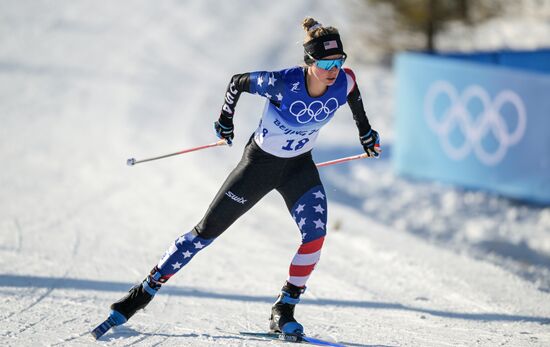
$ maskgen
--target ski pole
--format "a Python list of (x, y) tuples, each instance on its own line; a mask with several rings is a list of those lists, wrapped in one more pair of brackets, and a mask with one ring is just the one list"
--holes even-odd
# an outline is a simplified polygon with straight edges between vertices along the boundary
[(173, 153), (163, 155), (155, 157), (139, 160), (134, 159), (136, 158), (131, 158), (127, 159), (127, 165), (132, 166), (139, 163), (156, 160), (173, 156), (187, 153), (204, 149), (219, 146), (228, 145), (228, 142), (224, 139), (222, 139), (214, 143), (187, 149)]
[(337, 159), (316, 164), (317, 167), (321, 167), (328, 166), (345, 162), (358, 159), (369, 158), (368, 154), (367, 153), (363, 153), (363, 154), (356, 155), (348, 157)]

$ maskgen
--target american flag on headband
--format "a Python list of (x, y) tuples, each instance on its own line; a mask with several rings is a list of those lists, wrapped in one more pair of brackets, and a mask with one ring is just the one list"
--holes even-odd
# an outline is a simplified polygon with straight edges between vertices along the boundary
[(336, 48), (338, 48), (338, 45), (336, 40), (330, 40), (332, 41), (328, 41), (324, 42), (324, 46), (325, 50)]

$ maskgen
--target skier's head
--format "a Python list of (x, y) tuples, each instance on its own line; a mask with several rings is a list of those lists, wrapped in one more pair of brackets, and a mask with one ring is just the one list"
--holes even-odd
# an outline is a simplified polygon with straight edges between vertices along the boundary
[(304, 48), (304, 61), (310, 67), (312, 72), (319, 80), (328, 85), (333, 84), (346, 58), (345, 54), (338, 30), (331, 26), (325, 27), (315, 19), (307, 16), (302, 22), (302, 26), (306, 33), (303, 46)]

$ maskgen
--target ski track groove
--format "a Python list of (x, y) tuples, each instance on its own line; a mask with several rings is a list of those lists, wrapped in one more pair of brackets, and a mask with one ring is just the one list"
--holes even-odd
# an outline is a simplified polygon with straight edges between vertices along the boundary
[[(335, 313), (334, 313), (336, 309), (334, 307), (330, 306), (326, 306), (323, 310), (325, 312), (329, 312), (331, 316), (331, 319), (322, 319), (322, 320), (317, 317), (315, 317), (315, 322), (310, 326), (317, 326), (321, 325), (318, 323), (323, 323), (327, 324), (328, 327), (332, 327), (336, 325), (335, 323), (336, 317)], [(319, 301), (319, 297), (316, 296), (315, 293), (310, 290), (307, 291), (309, 297), (315, 301)], [(334, 341), (338, 341), (339, 339), (340, 338), (336, 337), (331, 333), (319, 338), (324, 338), (329, 337), (333, 339)], [(308, 336), (316, 337), (314, 336), (316, 335), (310, 335), (308, 332)], [(306, 329), (311, 331), (311, 329), (307, 329), (307, 326)], [(327, 331), (326, 328), (325, 331)]]
[(70, 270), (69, 268), (62, 276), (62, 277), (55, 281), (54, 282), (46, 291), (33, 302), (24, 308), (18, 311), (13, 312), (7, 316), (2, 318), (0, 321), (3, 321), (15, 315), (18, 315), (25, 312), (29, 310), (39, 303), (53, 292), (54, 289), (56, 289), (56, 284), (62, 282), (67, 276)]
[(15, 251), (17, 254), (21, 254), (22, 246), (22, 237), (23, 239), (22, 233), (23, 235), (21, 226), (17, 217), (13, 217), (13, 221), (16, 227), (17, 233), (17, 244), (15, 250)]
[(121, 185), (117, 183), (113, 183), (107, 187), (107, 188), (100, 192), (91, 196), (77, 204), (74, 208), (70, 209), (60, 216), (50, 219), (42, 220), (26, 227), (28, 233), (35, 233), (44, 230), (49, 230), (64, 224), (79, 216), (82, 210), (85, 210), (89, 206), (100, 201), (103, 201), (122, 191)]
[(77, 336), (72, 337), (68, 338), (56, 343), (54, 343), (48, 346), (59, 346), (66, 343), (79, 339), (85, 336), (90, 334), (90, 332), (88, 331), (82, 333)]
[(249, 315), (250, 309), (250, 303), (248, 302), (246, 302), (245, 307), (245, 317), (246, 327), (245, 327), (248, 331), (250, 328), (250, 313)]
[(151, 347), (155, 347), (159, 346), (163, 344), (168, 340), (171, 338), (169, 337), (164, 337), (163, 340), (159, 341), (159, 342), (152, 345), (151, 346)]
[(20, 334), (25, 331), (35, 326), (48, 318), (48, 316), (45, 316), (43, 317), (37, 321), (33, 323), (31, 323), (27, 325), (18, 331), (17, 334)]
[[(42, 301), (47, 297), (56, 289), (58, 284), (64, 281), (75, 265), (74, 260), (78, 254), (81, 243), (81, 236), (79, 230), (74, 229), (75, 240), (72, 247), (70, 263), (71, 264), (61, 277), (57, 280), (53, 282), (52, 286), (44, 293), (41, 295), (33, 302), (21, 310), (13, 312), (4, 317), (0, 318), (0, 322), (4, 321), (16, 315), (19, 315), (31, 309)], [(58, 218), (41, 227), (38, 225), (38, 230), (47, 229), (67, 223), (69, 220), (79, 215), (81, 210), (93, 203), (100, 200), (104, 200), (121, 191), (120, 185), (116, 185), (119, 188), (111, 189), (115, 186), (115, 183), (100, 193), (87, 199), (72, 210), (65, 214), (65, 218)], [(20, 236), (18, 237), (21, 241), (19, 243), (19, 250), (21, 250), (22, 240), (21, 226), (17, 218), (14, 217), (14, 221), (17, 229)], [(31, 292), (31, 296), (39, 290), (39, 288), (34, 288)], [(33, 232), (33, 226), (29, 229)]]
[[(92, 330), (88, 330), (86, 331), (79, 334), (79, 335), (67, 338), (60, 341), (59, 342), (50, 344), (49, 346), (58, 346), (66, 343), (72, 341), (83, 338), (83, 337), (88, 336), (91, 338), (90, 331)], [(72, 319), (67, 320), (59, 324), (61, 326), (71, 322), (76, 321), (80, 318), (80, 316)], [(96, 311), (94, 310), (90, 310), (84, 314), (83, 315), (83, 316), (87, 317), (91, 316), (91, 314)]]
[[(149, 338), (153, 336), (157, 336), (155, 334), (163, 328), (169, 324), (164, 323), (162, 324), (151, 332), (152, 333), (145, 333), (140, 337), (136, 340), (131, 342), (128, 344), (124, 345), (124, 347), (132, 346), (144, 341)], [(168, 336), (167, 339), (169, 338)]]
[[(4, 321), (14, 316), (15, 315), (19, 315), (31, 309), (37, 305), (41, 302), (47, 297), (56, 289), (58, 284), (64, 281), (75, 265), (74, 264), (74, 259), (78, 253), (78, 250), (80, 246), (80, 233), (75, 230), (75, 240), (73, 245), (71, 254), (71, 258), (69, 262), (71, 264), (60, 278), (54, 281), (50, 287), (41, 295), (33, 302), (24, 308), (18, 311), (16, 311), (0, 319), (0, 321)], [(36, 289), (31, 293), (35, 293), (39, 289)]]
[[(164, 323), (159, 326), (159, 327), (155, 329), (150, 333), (144, 333), (141, 337), (134, 341), (126, 345), (123, 346), (125, 347), (132, 346), (145, 340), (151, 337), (156, 336), (157, 331), (158, 332), (169, 324)], [(172, 300), (172, 295), (168, 294), (162, 308), (159, 312), (164, 312), (167, 307), (168, 307), (168, 303)], [(162, 341), (168, 340), (171, 336), (167, 336), (165, 340)]]
[(16, 217), (12, 217), (12, 222), (15, 227), (15, 236), (16, 242), (15, 240), (15, 245), (0, 245), (0, 251), (9, 252), (13, 252), (19, 255), (21, 254), (22, 236), (22, 230), (17, 218)]
[[(243, 346), (247, 346), (247, 343), (253, 341), (259, 341), (260, 343), (271, 344), (277, 344), (278, 341), (274, 340), (270, 341), (257, 337), (253, 336), (248, 336), (242, 335), (238, 332), (230, 331), (226, 331), (219, 328), (215, 328), (221, 333), (227, 335), (229, 335), (228, 339), (231, 338), (240, 340), (240, 345)], [(289, 342), (278, 342), (281, 344), (285, 344), (285, 345)]]

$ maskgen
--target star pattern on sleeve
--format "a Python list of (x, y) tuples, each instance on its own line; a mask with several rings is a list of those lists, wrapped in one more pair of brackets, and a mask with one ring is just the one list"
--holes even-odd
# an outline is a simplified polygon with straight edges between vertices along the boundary
[(274, 77), (274, 74), (272, 73), (268, 80), (268, 85), (275, 86), (275, 82), (278, 80)]
[(261, 96), (267, 97), (268, 99), (281, 103), (284, 97), (283, 94), (285, 85), (281, 76), (279, 72), (274, 72), (260, 71), (254, 73), (255, 83), (255, 88), (251, 88), (256, 93)]
[(325, 210), (321, 205), (321, 204), (316, 205), (318, 206), (313, 206), (313, 207), (315, 211), (315, 212), (323, 214)]

